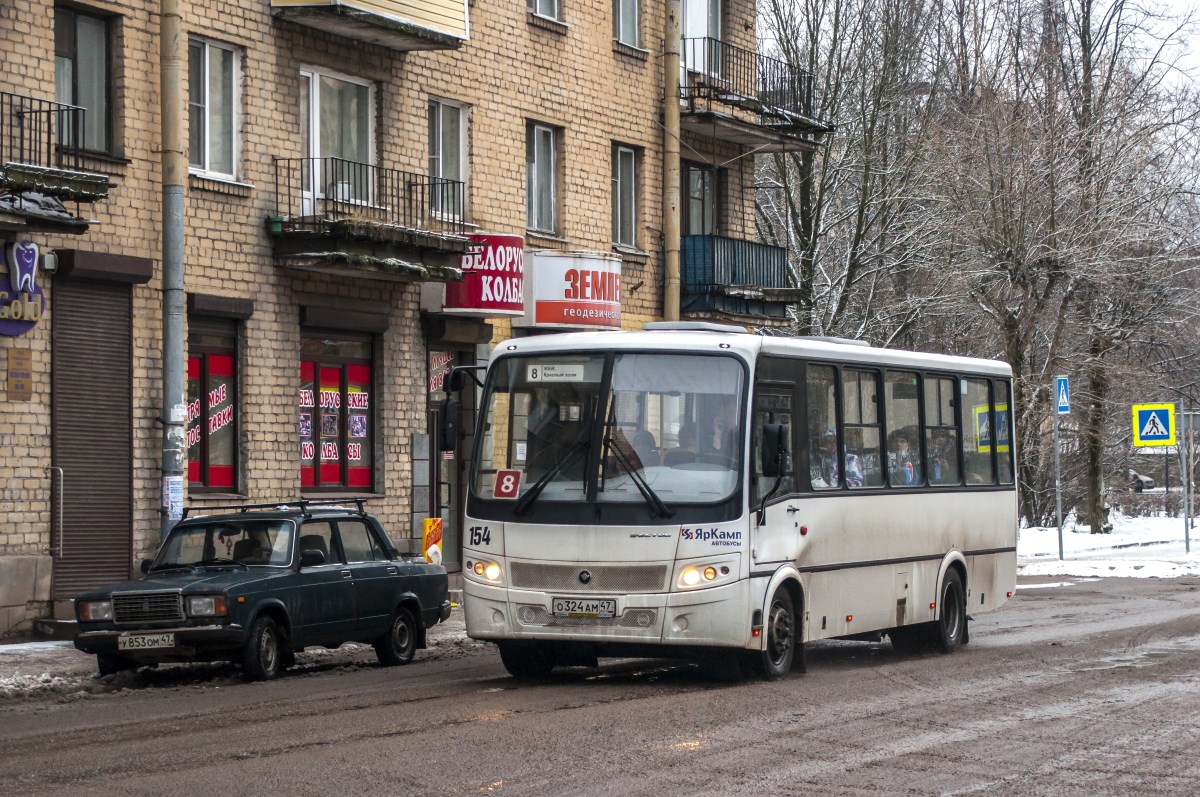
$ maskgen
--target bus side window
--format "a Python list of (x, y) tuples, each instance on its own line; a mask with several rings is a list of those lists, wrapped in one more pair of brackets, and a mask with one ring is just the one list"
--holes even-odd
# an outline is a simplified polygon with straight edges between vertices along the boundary
[(819, 490), (836, 489), (840, 483), (840, 473), (836, 410), (837, 406), (835, 372), (834, 367), (810, 364), (807, 368), (806, 388), (808, 417), (806, 426), (808, 433), (810, 480), (811, 488)]
[(963, 439), (964, 473), (968, 485), (994, 484), (993, 451), (994, 441), (989, 382), (983, 379), (963, 379), (962, 383), (963, 389)]
[(879, 412), (879, 387), (877, 371), (844, 369), (842, 377), (844, 434), (846, 448), (845, 455), (845, 476), (847, 485), (851, 487), (879, 487), (884, 485), (881, 430)]

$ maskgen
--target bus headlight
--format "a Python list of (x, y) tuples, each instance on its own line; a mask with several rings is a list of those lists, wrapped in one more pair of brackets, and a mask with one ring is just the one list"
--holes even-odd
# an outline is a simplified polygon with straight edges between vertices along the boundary
[(465, 564), (465, 568), (466, 572), (470, 573), (485, 581), (495, 584), (501, 583), (503, 574), (503, 570), (500, 564), (493, 561), (481, 560), (468, 560)]
[(680, 590), (688, 590), (715, 586), (731, 582), (737, 578), (737, 565), (736, 560), (722, 560), (706, 562), (684, 564), (678, 572), (676, 580), (676, 588)]

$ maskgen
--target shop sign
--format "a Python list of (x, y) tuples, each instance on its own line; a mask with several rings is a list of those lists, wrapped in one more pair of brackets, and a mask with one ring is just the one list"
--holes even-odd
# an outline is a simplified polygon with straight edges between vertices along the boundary
[(521, 316), (524, 312), (524, 238), (518, 235), (481, 233), (467, 236), (470, 242), (468, 250), (460, 259), (460, 267), (465, 277), (459, 282), (445, 283), (442, 311), (449, 313), (487, 317), (508, 316)]
[(47, 302), (43, 292), (36, 282), (39, 257), (38, 245), (28, 241), (22, 241), (5, 244), (5, 257), (8, 267), (7, 282), (0, 282), (0, 335), (16, 336), (26, 333), (34, 327), (44, 314)]
[(14, 401), (31, 401), (33, 380), (32, 365), (32, 349), (23, 347), (10, 347), (8, 351), (7, 372), (7, 399)]
[(614, 255), (586, 252), (558, 252), (540, 251), (530, 254), (529, 285), (525, 317), (519, 326), (596, 329), (619, 329), (621, 318), (620, 293), (621, 279), (621, 259)]

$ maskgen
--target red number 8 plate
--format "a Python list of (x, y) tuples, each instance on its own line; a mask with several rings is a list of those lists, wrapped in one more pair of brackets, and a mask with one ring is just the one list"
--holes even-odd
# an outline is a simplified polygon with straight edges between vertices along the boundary
[(499, 470), (496, 475), (496, 480), (494, 490), (494, 497), (500, 499), (515, 499), (518, 495), (522, 471), (513, 469), (515, 470)]

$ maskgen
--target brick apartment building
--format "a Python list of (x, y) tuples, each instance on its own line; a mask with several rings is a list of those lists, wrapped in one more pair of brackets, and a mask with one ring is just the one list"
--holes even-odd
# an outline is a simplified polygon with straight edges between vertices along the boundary
[[(478, 362), (495, 339), (582, 327), (635, 328), (664, 315), (664, 4), (625, 0), (551, 0), (475, 5), (472, 0), (203, 0), (183, 4), (188, 173), (184, 215), (188, 392), (186, 501), (199, 506), (290, 498), (365, 496), (399, 543), (418, 537), (424, 517), (444, 517), (446, 566), (458, 569), (461, 461), (444, 459), (430, 444), (442, 379), (453, 364)], [(9, 0), (0, 6), (0, 235), (8, 275), (0, 282), (0, 635), (25, 633), (34, 617), (69, 614), (70, 597), (88, 587), (127, 577), (158, 542), (162, 512), (162, 243), (158, 4), (139, 0)], [(809, 117), (811, 83), (755, 52), (755, 0), (682, 0), (680, 123), (681, 315), (767, 323), (783, 318), (789, 296), (785, 251), (755, 243), (752, 153), (812, 147), (825, 129)], [(583, 297), (563, 292), (569, 273), (596, 274)]]

